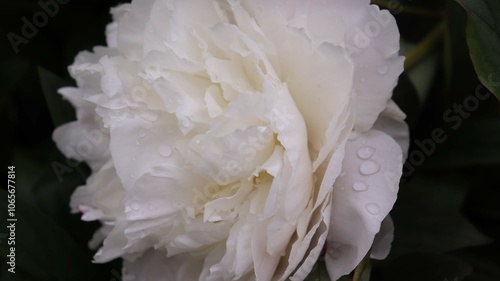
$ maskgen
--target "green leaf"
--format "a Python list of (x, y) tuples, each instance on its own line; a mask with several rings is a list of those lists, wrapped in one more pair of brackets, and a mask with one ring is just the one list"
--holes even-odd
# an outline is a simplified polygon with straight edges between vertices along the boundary
[[(425, 163), (427, 168), (441, 168), (462, 167), (482, 165), (500, 164), (500, 118), (478, 118), (465, 120), (460, 117), (459, 113), (447, 115), (453, 117), (454, 122), (450, 124), (452, 128), (446, 132), (447, 138), (444, 143), (436, 144), (436, 152), (429, 156)], [(453, 126), (458, 127), (453, 131)]]
[(3, 81), (0, 84), (0, 91), (3, 95), (0, 95), (0, 107), (3, 111), (15, 87), (24, 77), (28, 71), (30, 67), (30, 63), (27, 59), (21, 58), (14, 58), (6, 60), (0, 63), (0, 81)]
[(75, 119), (75, 115), (74, 110), (70, 104), (62, 98), (63, 97), (56, 92), (59, 88), (71, 85), (72, 84), (64, 80), (47, 70), (39, 66), (38, 70), (40, 81), (42, 88), (49, 110), (54, 126), (58, 126), (65, 123)]
[(353, 276), (352, 281), (360, 281), (369, 280), (370, 272), (370, 259), (371, 251), (368, 251), (368, 252), (355, 269), (353, 273)]
[(496, 243), (475, 247), (468, 248), (455, 251), (450, 254), (459, 258), (467, 262), (473, 269), (472, 274), (465, 279), (467, 281), (496, 281), (500, 280), (500, 243), (496, 241)]
[(414, 86), (408, 77), (407, 73), (404, 72), (400, 75), (398, 83), (395, 89), (394, 89), (392, 98), (400, 108), (407, 116), (405, 121), (412, 129), (416, 124), (421, 112), (421, 107), (419, 98), (416, 90)]
[(492, 240), (486, 237), (473, 226), (461, 212), (461, 208), (470, 189), (475, 187), (478, 182), (474, 179), (468, 179), (466, 174), (452, 173), (440, 173), (418, 173), (401, 185), (398, 195), (398, 199), (391, 214), (394, 220), (395, 228), (393, 246), (389, 258), (395, 258), (401, 255), (418, 251), (424, 251), (438, 253), (445, 253), (452, 250), (488, 243)]
[(455, 257), (448, 255), (420, 252), (416, 252), (399, 257), (387, 265), (376, 268), (372, 271), (372, 281), (382, 281), (393, 280), (397, 281), (401, 280), (408, 281), (459, 281), (471, 273), (472, 269), (467, 263)]
[(500, 1), (496, 0), (456, 0), (461, 4), (468, 14), (467, 35), (467, 41), (474, 66), (481, 82), (493, 93), (500, 98), (500, 56), (498, 56), (498, 51), (500, 47)]
[(464, 206), (464, 215), (483, 233), (489, 237), (500, 239), (500, 204), (498, 204), (498, 198), (500, 198), (500, 192), (499, 183), (500, 181), (499, 166), (495, 166), (491, 167), (485, 168), (484, 167), (473, 169), (475, 170), (467, 169), (478, 178), (477, 182), (475, 187), (470, 192), (467, 197), (467, 200)]
[(325, 262), (324, 262), (321, 257), (316, 263), (312, 269), (310, 274), (308, 275), (304, 281), (330, 281), (330, 279), (327, 271)]
[[(15, 255), (16, 269), (24, 270), (38, 280), (57, 280), (61, 281), (72, 280), (82, 281), (95, 280), (95, 271), (92, 266), (91, 262), (91, 257), (60, 227), (42, 213), (31, 207), (19, 198), (16, 198), (15, 219), (16, 217), (15, 228), (16, 237), (15, 244)], [(6, 257), (11, 251), (10, 246), (6, 243), (0, 243), (0, 249), (1, 259), (5, 261)], [(8, 211), (4, 211), (0, 213), (0, 220), (6, 222), (8, 218)], [(8, 193), (4, 190), (0, 190), (0, 198), (7, 198)], [(7, 206), (3, 205), (2, 209), (7, 210)]]

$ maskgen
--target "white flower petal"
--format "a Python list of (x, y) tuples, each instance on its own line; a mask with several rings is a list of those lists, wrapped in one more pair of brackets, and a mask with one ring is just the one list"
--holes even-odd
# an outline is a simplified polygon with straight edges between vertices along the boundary
[(53, 133), (52, 137), (58, 148), (66, 157), (81, 161), (86, 161), (94, 172), (98, 170), (110, 159), (109, 148), (109, 137), (98, 125), (92, 118), (90, 114), (82, 112), (80, 113), (86, 116), (79, 120), (59, 126)]
[(379, 232), (381, 223), (391, 209), (396, 199), (399, 186), (399, 179), (402, 173), (402, 152), (400, 147), (391, 137), (380, 131), (371, 130), (362, 134), (354, 134), (347, 143), (341, 176), (335, 182), (333, 193), (330, 227), (327, 242), (327, 250), (325, 260), (331, 280), (336, 280), (341, 276), (347, 274), (360, 262), (372, 245), (375, 235)]
[[(309, 1), (253, 0), (136, 0), (112, 9), (113, 21), (106, 29), (107, 46), (80, 53), (69, 70), (79, 87), (62, 89), (61, 94), (77, 108), (77, 121), (60, 127), (54, 133), (54, 139), (66, 155), (89, 163), (93, 172), (86, 185), (78, 188), (71, 199), (72, 211), (81, 211), (83, 220), (99, 220), (106, 224), (94, 237), (91, 246), (103, 245), (95, 255), (95, 262), (106, 262), (119, 257), (125, 258), (124, 276), (130, 280), (303, 280), (312, 269), (327, 239), (329, 247), (327, 261), (331, 275), (337, 277), (353, 268), (374, 242), (372, 256), (382, 258), (388, 253), (392, 233), (389, 219), (379, 227), (394, 202), (403, 158), (400, 149), (407, 150), (407, 127), (403, 124), (404, 115), (389, 98), (402, 67), (402, 58), (398, 56), (399, 36), (393, 17), (364, 0)], [(104, 135), (90, 154), (78, 155), (90, 128)], [(342, 259), (332, 260), (341, 252), (346, 254)], [(354, 128), (352, 140), (347, 139)]]
[(398, 56), (399, 46), (399, 33), (395, 19), (386, 9), (381, 11), (377, 5), (367, 5), (368, 0), (342, 0), (337, 11), (343, 18), (345, 25), (349, 27), (346, 31), (345, 44), (347, 51), (355, 64), (354, 85), (354, 90), (356, 94), (356, 107), (357, 117), (355, 125), (355, 129), (362, 132), (370, 129), (380, 113), (385, 107), (399, 76), (403, 70), (404, 57)]
[(380, 231), (376, 235), (374, 239), (373, 245), (371, 249), (370, 255), (372, 259), (377, 259), (381, 260), (386, 258), (389, 254), (394, 236), (394, 225), (392, 219), (390, 215), (389, 215), (382, 221)]
[(409, 147), (409, 130), (408, 125), (404, 122), (406, 115), (399, 108), (391, 98), (388, 102), (386, 107), (380, 114), (377, 120), (373, 125), (373, 129), (376, 130), (382, 131), (392, 137), (400, 146), (403, 152), (403, 159), (406, 159)]
[(123, 280), (126, 281), (180, 281), (178, 280), (194, 281), (198, 280), (203, 264), (203, 259), (191, 256), (188, 254), (167, 258), (166, 253), (162, 251), (148, 250), (141, 257), (134, 261), (124, 261), (123, 270)]

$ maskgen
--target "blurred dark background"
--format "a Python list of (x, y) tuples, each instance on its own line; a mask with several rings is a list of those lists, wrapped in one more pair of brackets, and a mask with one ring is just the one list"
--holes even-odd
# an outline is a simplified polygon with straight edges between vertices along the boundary
[[(374, 2), (391, 10), (398, 22), (401, 34), (409, 49), (417, 48), (441, 23), (445, 24), (434, 45), (403, 74), (393, 97), (407, 114), (411, 132), (411, 146), (398, 201), (392, 213), (396, 227), (392, 253), (386, 261), (372, 263), (372, 280), (489, 280), (500, 280), (500, 125), (498, 99), (492, 95), (478, 102), (478, 106), (462, 115), (456, 110), (478, 92), (487, 93), (477, 78), (465, 39), (466, 14), (462, 7), (452, 0), (379, 0)], [(16, 275), (8, 274), (6, 263), (2, 260), (0, 280), (120, 280), (120, 260), (100, 266), (91, 263), (93, 252), (86, 246), (98, 224), (80, 221), (79, 215), (69, 214), (69, 197), (74, 189), (85, 182), (88, 170), (84, 164), (73, 166), (57, 150), (51, 139), (51, 134), (55, 126), (75, 118), (71, 107), (54, 92), (62, 85), (75, 85), (66, 71), (77, 53), (105, 43), (104, 29), (111, 20), (108, 9), (124, 1), (110, 0), (23, 0), (11, 1), (1, 0), (0, 7), (0, 119), (3, 123), (1, 143), (1, 167), (15, 166), (17, 194), (16, 203)], [(446, 141), (429, 145), (425, 148), (417, 144), (428, 143), (435, 129), (442, 130), (447, 137)], [(8, 253), (6, 229), (0, 228), (0, 259), (5, 259)], [(28, 38), (20, 39), (27, 21), (40, 23)], [(58, 163), (71, 168), (62, 181), (57, 178), (54, 168)], [(41, 16), (40, 11), (44, 11), (39, 2), (58, 4), (52, 15)], [(0, 195), (1, 214), (7, 208), (3, 191)], [(419, 90), (422, 83), (428, 85), (425, 91)], [(461, 120), (452, 122), (445, 116)], [(2, 214), (0, 220), (5, 222), (6, 214)], [(12, 44), (13, 39), (23, 43)]]

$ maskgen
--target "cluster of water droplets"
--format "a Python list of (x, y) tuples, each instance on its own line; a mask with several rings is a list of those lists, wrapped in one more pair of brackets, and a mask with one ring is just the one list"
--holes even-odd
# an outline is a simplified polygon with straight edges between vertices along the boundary
[[(364, 176), (370, 176), (375, 174), (379, 172), (381, 167), (379, 163), (372, 158), (376, 151), (376, 149), (370, 146), (363, 140), (361, 142), (363, 146), (357, 150), (356, 155), (362, 162), (359, 168), (359, 173)], [(371, 187), (362, 181), (356, 181), (351, 187), (357, 192), (362, 192), (366, 191)], [(380, 206), (375, 203), (369, 203), (365, 205), (366, 211), (373, 215), (378, 215), (380, 212)], [(353, 131), (349, 139), (350, 141), (354, 141), (359, 138), (360, 134), (359, 132)], [(386, 180), (388, 176), (387, 175)]]

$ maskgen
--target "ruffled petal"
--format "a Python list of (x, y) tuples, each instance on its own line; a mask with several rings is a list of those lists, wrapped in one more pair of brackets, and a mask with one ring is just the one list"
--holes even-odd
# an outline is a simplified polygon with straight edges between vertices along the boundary
[(177, 281), (181, 280), (192, 281), (200, 280), (198, 279), (203, 267), (203, 259), (199, 257), (188, 255), (190, 254), (179, 255), (169, 258), (167, 258), (165, 251), (148, 250), (139, 258), (134, 261), (129, 261), (125, 260), (123, 266), (123, 281)]
[(382, 131), (392, 137), (400, 146), (403, 152), (403, 160), (407, 158), (407, 155), (409, 147), (409, 129), (407, 123), (403, 120), (405, 120), (406, 116), (399, 108), (392, 99), (388, 101), (387, 106), (381, 113), (376, 121), (373, 126), (373, 129), (376, 130)]
[(360, 262), (372, 245), (375, 235), (379, 232), (382, 222), (392, 208), (396, 200), (400, 177), (402, 173), (402, 162), (403, 156), (400, 146), (388, 135), (380, 131), (371, 130), (362, 134), (353, 133), (346, 145), (345, 155), (342, 165), (342, 173), (334, 184), (330, 226), (327, 241), (327, 249), (325, 260), (331, 280), (336, 280), (341, 276), (347, 274)]
[(400, 37), (395, 18), (386, 10), (381, 10), (375, 5), (368, 5), (369, 0), (340, 0), (338, 4), (339, 10), (337, 11), (342, 17), (346, 27), (345, 46), (355, 66), (354, 81), (354, 89), (355, 93), (357, 118), (354, 126), (356, 130), (363, 132), (369, 130), (377, 119), (380, 113), (385, 109), (387, 101), (390, 97), (399, 77), (403, 70), (404, 57), (398, 55)]
[(370, 255), (372, 259), (376, 259), (381, 260), (386, 258), (389, 254), (394, 236), (394, 227), (393, 220), (389, 214), (381, 223), (380, 231), (376, 234), (374, 240)]
[(101, 130), (99, 125), (93, 120), (92, 116), (86, 111), (84, 110), (78, 113), (82, 117), (77, 121), (67, 123), (56, 128), (52, 136), (58, 148), (66, 157), (74, 159), (78, 161), (86, 161), (94, 172), (98, 170), (110, 159), (109, 148), (109, 137), (105, 131)]

